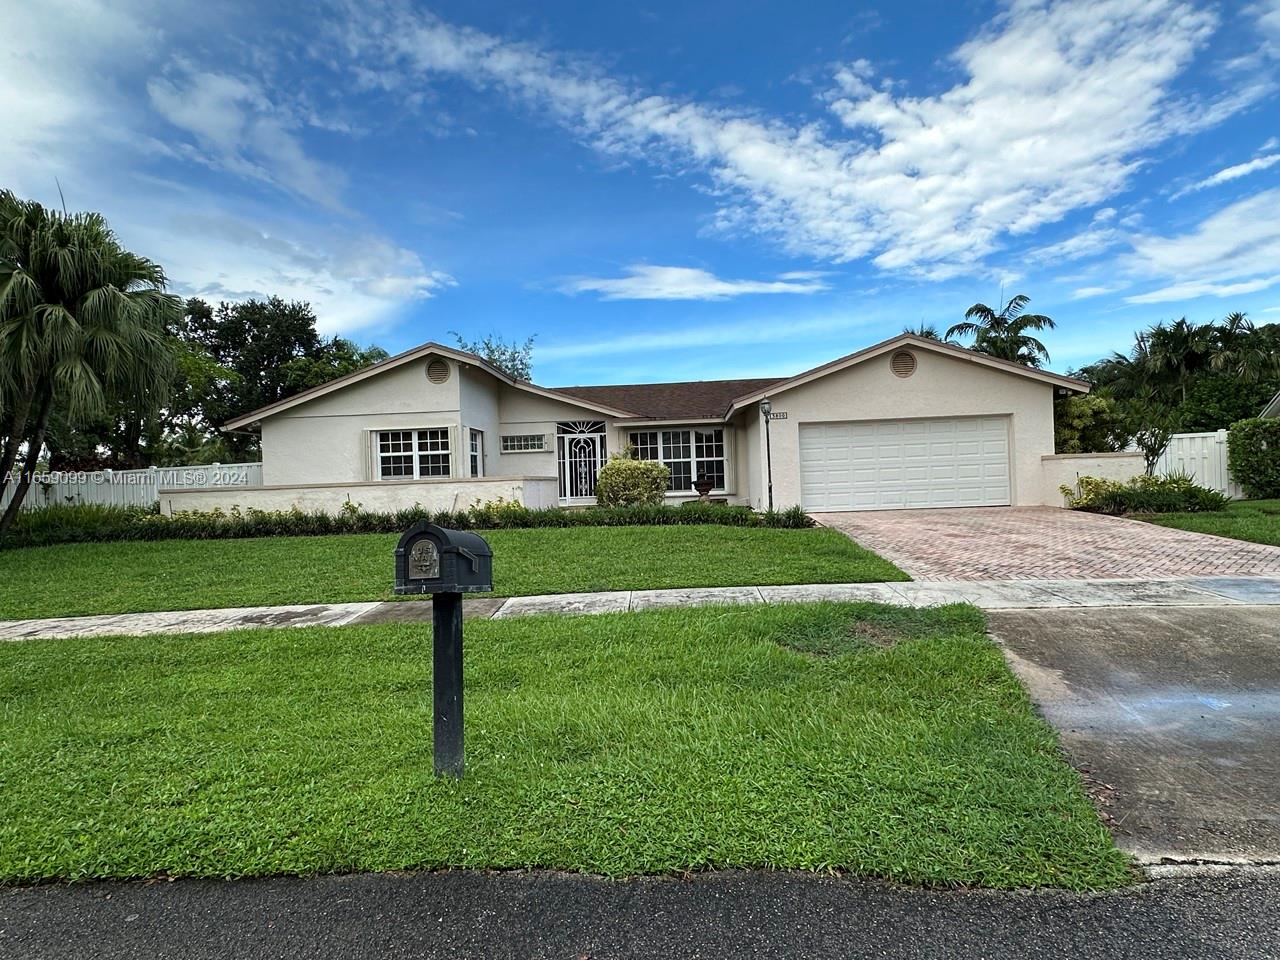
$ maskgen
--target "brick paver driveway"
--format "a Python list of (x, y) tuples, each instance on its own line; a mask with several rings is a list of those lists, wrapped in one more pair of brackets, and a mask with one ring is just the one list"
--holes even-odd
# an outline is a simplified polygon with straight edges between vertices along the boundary
[(1155, 526), (1147, 523), (1047, 507), (876, 511), (814, 514), (819, 523), (841, 530), (862, 545), (891, 561), (915, 578), (935, 580), (1038, 579), (1153, 579), (1208, 575), (1280, 575), (1280, 548)]

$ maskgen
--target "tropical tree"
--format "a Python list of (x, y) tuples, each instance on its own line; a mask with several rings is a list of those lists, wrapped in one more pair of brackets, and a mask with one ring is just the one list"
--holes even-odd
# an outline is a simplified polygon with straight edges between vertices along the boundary
[(904, 327), (903, 333), (921, 338), (926, 340), (939, 341), (943, 339), (934, 325), (922, 322), (915, 327), (909, 326)]
[(973, 337), (972, 349), (983, 354), (1037, 368), (1050, 359), (1048, 349), (1031, 333), (1055, 328), (1055, 322), (1046, 315), (1023, 313), (1031, 298), (1019, 293), (1002, 305), (998, 311), (983, 303), (976, 303), (965, 312), (965, 320), (950, 327), (946, 333), (947, 341), (957, 337)]
[(1280, 336), (1276, 335), (1277, 328), (1273, 325), (1257, 329), (1243, 312), (1233, 312), (1214, 328), (1214, 349), (1209, 361), (1212, 369), (1252, 385), (1263, 379), (1280, 376)]
[(10, 526), (26, 494), (40, 460), (51, 418), (71, 423), (100, 417), (124, 397), (144, 406), (158, 406), (166, 391), (174, 365), (173, 348), (165, 329), (182, 318), (182, 301), (164, 291), (167, 279), (158, 264), (125, 250), (102, 216), (92, 213), (67, 214), (48, 210), (36, 201), (23, 201), (7, 190), (0, 192), (0, 495), (12, 487), (13, 497), (0, 519), (0, 538)]

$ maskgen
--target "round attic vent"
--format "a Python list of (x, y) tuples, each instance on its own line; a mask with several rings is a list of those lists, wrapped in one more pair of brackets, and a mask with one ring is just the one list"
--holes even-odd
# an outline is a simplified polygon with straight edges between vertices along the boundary
[(909, 378), (915, 371), (917, 363), (914, 354), (906, 350), (899, 350), (892, 355), (890, 363), (891, 369), (895, 376), (902, 378)]
[(426, 375), (429, 381), (434, 384), (440, 384), (446, 382), (449, 376), (449, 365), (442, 359), (437, 358), (430, 360), (426, 368)]

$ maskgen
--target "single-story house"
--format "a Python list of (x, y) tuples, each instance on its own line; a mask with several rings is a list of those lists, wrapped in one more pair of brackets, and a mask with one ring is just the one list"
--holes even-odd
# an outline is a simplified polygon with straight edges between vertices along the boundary
[(1280, 418), (1280, 392), (1278, 392), (1260, 413), (1260, 418)]
[(479, 501), (514, 500), (533, 507), (593, 504), (598, 471), (610, 455), (631, 447), (636, 457), (660, 461), (670, 468), (670, 502), (693, 498), (699, 477), (712, 480), (712, 498), (757, 508), (801, 506), (811, 511), (1061, 504), (1058, 485), (1082, 472), (1131, 475), (1133, 455), (1083, 469), (1054, 456), (1054, 396), (1090, 389), (1083, 381), (985, 356), (957, 346), (904, 334), (790, 377), (596, 386), (545, 387), (513, 378), (476, 355), (432, 342), (238, 418), (223, 429), (260, 433), (264, 480), (258, 488), (161, 491), (162, 510), (244, 507), (336, 510), (349, 501), (378, 511), (419, 504), (432, 509), (460, 509)]

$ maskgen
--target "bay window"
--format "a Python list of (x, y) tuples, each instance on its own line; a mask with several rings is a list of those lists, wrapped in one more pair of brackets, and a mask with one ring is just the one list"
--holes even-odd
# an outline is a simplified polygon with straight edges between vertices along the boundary
[(726, 477), (724, 436), (722, 428), (691, 428), (642, 431), (634, 431), (629, 434), (629, 443), (634, 448), (636, 459), (658, 461), (669, 468), (668, 490), (674, 492), (692, 491), (697, 480), (701, 478), (711, 479), (715, 490), (725, 490)]
[(421, 479), (451, 476), (451, 457), (449, 428), (443, 427), (412, 430), (381, 431), (376, 434), (376, 474), (379, 479), (389, 480), (402, 479)]

